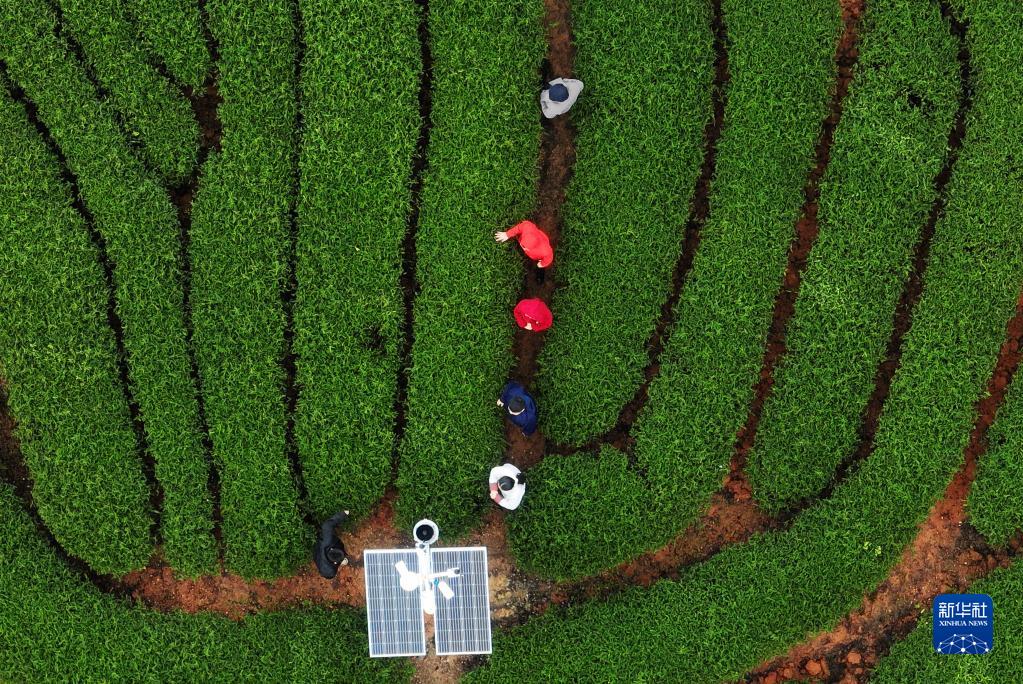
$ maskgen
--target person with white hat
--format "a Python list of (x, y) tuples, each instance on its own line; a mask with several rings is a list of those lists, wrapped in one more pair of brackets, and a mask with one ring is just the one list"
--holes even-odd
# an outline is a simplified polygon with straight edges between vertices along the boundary
[(525, 481), (523, 475), (519, 469), (510, 463), (506, 463), (491, 469), (489, 479), (490, 497), (500, 506), (509, 510), (515, 510), (520, 504), (525, 492)]
[(576, 79), (557, 78), (549, 82), (541, 93), (540, 102), (543, 115), (549, 119), (556, 117), (569, 111), (576, 101), (583, 88), (583, 82)]

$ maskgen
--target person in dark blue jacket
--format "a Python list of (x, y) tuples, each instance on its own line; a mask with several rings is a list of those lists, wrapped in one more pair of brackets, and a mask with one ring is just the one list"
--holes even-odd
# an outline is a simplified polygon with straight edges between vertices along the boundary
[(537, 408), (534, 400), (520, 383), (511, 381), (504, 386), (497, 402), (498, 406), (503, 408), (509, 420), (519, 428), (525, 436), (529, 436), (537, 430)]

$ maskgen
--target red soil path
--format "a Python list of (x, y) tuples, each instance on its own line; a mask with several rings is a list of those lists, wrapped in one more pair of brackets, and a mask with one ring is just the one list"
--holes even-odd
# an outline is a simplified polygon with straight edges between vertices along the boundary
[[(561, 210), (565, 200), (566, 190), (575, 162), (575, 129), (569, 114), (550, 119), (542, 119), (544, 131), (540, 163), (541, 170), (538, 191), (538, 203), (532, 219), (549, 237), (556, 254), (562, 226)], [(574, 48), (572, 44), (570, 6), (568, 0), (545, 0), (545, 20), (548, 49), (546, 60), (548, 65), (546, 77), (553, 78), (574, 76)], [(545, 334), (516, 328), (512, 351), (517, 361), (512, 376), (528, 387), (537, 373), (537, 359), (545, 341)], [(506, 460), (524, 469), (530, 467), (543, 458), (546, 446), (544, 436), (538, 431), (528, 437), (506, 420)], [(535, 264), (523, 257), (525, 276), (521, 298), (540, 298), (549, 304), (556, 286), (555, 271), (557, 260), (547, 268), (543, 284), (537, 281)]]
[(352, 565), (342, 568), (335, 580), (326, 580), (319, 576), (312, 561), (294, 575), (266, 581), (248, 581), (239, 576), (227, 573), (191, 579), (176, 578), (169, 567), (158, 561), (143, 569), (126, 575), (121, 582), (135, 598), (156, 610), (167, 611), (179, 610), (189, 613), (204, 611), (215, 612), (237, 619), (253, 612), (278, 609), (310, 602), (327, 605), (364, 606), (365, 600), (361, 564), (363, 550), (367, 548), (386, 548), (398, 545), (405, 541), (393, 524), (393, 494), (388, 494), (370, 516), (352, 533), (341, 536), (352, 558)]

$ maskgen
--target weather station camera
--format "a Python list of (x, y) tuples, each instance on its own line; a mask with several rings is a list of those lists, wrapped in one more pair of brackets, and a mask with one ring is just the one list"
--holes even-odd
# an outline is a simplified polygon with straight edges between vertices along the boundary
[(423, 519), (416, 523), (413, 529), (413, 535), (417, 543), (427, 545), (435, 543), (439, 537), (439, 528), (434, 522), (428, 519)]

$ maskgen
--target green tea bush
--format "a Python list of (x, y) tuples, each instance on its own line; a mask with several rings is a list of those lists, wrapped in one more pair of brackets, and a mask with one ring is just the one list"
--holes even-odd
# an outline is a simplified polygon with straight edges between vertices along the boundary
[[(556, 681), (627, 680), (706, 682), (740, 678), (748, 669), (815, 633), (831, 628), (883, 580), (961, 464), (976, 415), (975, 403), (983, 397), (1023, 280), (1023, 234), (1019, 230), (1018, 207), (991, 190), (1005, 180), (1005, 160), (1019, 157), (1023, 140), (1018, 131), (1018, 71), (1006, 43), (1023, 30), (1023, 15), (1006, 1), (976, 0), (970, 3), (971, 43), (977, 76), (965, 142), (950, 185), (946, 213), (936, 228), (923, 290), (878, 430), (872, 455), (835, 488), (833, 496), (802, 512), (788, 530), (760, 535), (685, 571), (680, 581), (663, 581), (651, 589), (632, 589), (612, 599), (550, 612), (514, 630), (496, 644), (490, 664), (469, 677), (469, 682), (508, 681), (526, 677)], [(867, 12), (883, 12), (887, 4), (873, 3)], [(922, 13), (930, 6), (912, 3)]]
[(164, 614), (105, 595), (72, 574), (49, 549), (7, 485), (0, 485), (0, 588), (0, 679), (13, 682), (76, 681), (170, 682), (307, 682), (329, 680), (343, 682), (409, 682), (412, 665), (405, 659), (369, 659), (367, 652), (365, 619), (357, 611), (345, 608), (289, 610), (252, 615), (239, 622), (211, 614)]
[(298, 510), (298, 492), (286, 454), (283, 356), (285, 317), (281, 296), (286, 284), (291, 209), (295, 201), (296, 35), (290, 1), (212, 0), (209, 4), (211, 28), (220, 46), (219, 88), (224, 100), (218, 110), (224, 129), (222, 148), (206, 162), (194, 204), (190, 245), (194, 336), (215, 460), (220, 471), (225, 566), (246, 576), (274, 577), (288, 572), (308, 556), (312, 538)]
[(407, 424), (398, 477), (398, 513), (406, 523), (429, 514), (447, 535), (466, 530), (486, 497), (486, 472), (502, 457), (502, 422), (494, 403), (512, 363), (512, 309), (521, 286), (521, 256), (514, 246), (495, 244), (493, 234), (528, 216), (535, 202), (540, 133), (537, 73), (544, 54), (543, 5), (539, 0), (481, 0), (470, 4), (459, 0), (431, 0), (429, 7), (429, 32), (433, 62), (432, 123), (416, 242), (417, 257), (416, 276), (421, 289), (415, 301), (414, 342), (408, 392)]
[(0, 99), (0, 231), (0, 353), (0, 373), (9, 385), (9, 405), (18, 420), (17, 434), (34, 482), (33, 492), (40, 512), (56, 539), (70, 551), (103, 572), (123, 572), (143, 564), (151, 551), (147, 493), (128, 410), (119, 378), (114, 337), (106, 321), (107, 287), (86, 227), (80, 215), (70, 205), (70, 190), (60, 181), (59, 168), (19, 106), (5, 92)]
[(211, 58), (204, 39), (201, 13), (198, 3), (193, 0), (128, 0), (124, 5), (139, 27), (139, 38), (147, 50), (158, 55), (163, 61), (169, 72), (185, 85), (197, 89), (202, 85), (211, 68)]
[(665, 515), (664, 507), (653, 501), (647, 484), (631, 470), (625, 454), (611, 447), (605, 447), (596, 455), (584, 453), (560, 457), (551, 456), (527, 474), (528, 503), (507, 519), (511, 549), (517, 558), (558, 577), (568, 577), (599, 571), (658, 543), (671, 521)]
[(1020, 458), (1023, 448), (1023, 382), (1018, 373), (994, 423), (988, 433), (988, 449), (979, 463), (976, 479), (966, 502), (971, 523), (992, 543), (1004, 546), (1023, 526), (1023, 498), (1020, 491), (1020, 483), (1023, 479), (1023, 463)]
[(179, 230), (175, 211), (164, 191), (144, 169), (122, 137), (108, 105), (97, 100), (95, 91), (82, 69), (68, 53), (66, 44), (55, 36), (55, 16), (43, 0), (7, 0), (0, 15), (0, 56), (12, 80), (24, 89), (27, 98), (38, 106), (38, 115), (66, 159), (68, 171), (75, 176), (86, 208), (93, 216), (95, 228), (105, 241), (107, 255), (113, 267), (117, 312), (122, 323), (131, 387), (140, 409), (149, 446), (164, 493), (162, 524), (165, 556), (172, 566), (193, 572), (213, 567), (213, 545), (206, 531), (212, 529), (212, 508), (207, 487), (208, 468), (201, 444), (196, 391), (191, 376), (184, 321), (181, 282)]
[(324, 519), (341, 508), (364, 513), (381, 497), (390, 477), (395, 437), (395, 393), (404, 310), (399, 284), (403, 240), (411, 207), (409, 176), (420, 124), (418, 94), (421, 63), (417, 28), (419, 19), (414, 3), (383, 3), (367, 0), (342, 5), (330, 0), (300, 0), (305, 47), (300, 79), (303, 125), (299, 169), (301, 184), (298, 202), (297, 295), (295, 310), (295, 343), (300, 393), (295, 416), (295, 432), (311, 508)]
[(586, 87), (571, 116), (578, 129), (574, 173), (566, 193), (563, 228), (555, 266), (559, 286), (552, 305), (557, 324), (547, 334), (537, 381), (543, 431), (550, 440), (579, 444), (613, 427), (619, 412), (641, 382), (648, 359), (646, 345), (671, 288), (672, 274), (681, 249), (693, 190), (704, 153), (704, 130), (710, 117), (714, 51), (709, 2), (701, 1), (646, 0), (617, 5), (595, 0), (574, 1), (572, 31), (577, 50), (576, 71)]
[[(975, 153), (958, 165), (957, 174), (964, 174), (979, 187), (969, 206), (970, 211), (960, 216), (974, 232), (988, 231), (993, 223), (1023, 225), (1023, 107), (1018, 95), (1023, 87), (1023, 76), (1016, 58), (1019, 54), (1018, 39), (1023, 33), (1023, 7), (1009, 0), (955, 0), (970, 23), (970, 50), (977, 69), (974, 113), (969, 124), (984, 134)], [(988, 434), (988, 451), (980, 460), (977, 477), (967, 502), (967, 508), (971, 521), (993, 544), (1003, 544), (1023, 526), (1020, 498), (1020, 484), (1023, 473), (1020, 457), (1023, 434), (1023, 375), (1018, 370), (1006, 400)], [(1009, 634), (1003, 627), (998, 626), (1000, 634)]]
[[(636, 463), (646, 474), (645, 481), (633, 468), (622, 476), (636, 480), (619, 486), (631, 490), (644, 485), (649, 491), (642, 536), (619, 538), (605, 533), (600, 518), (586, 518), (585, 509), (567, 518), (550, 514), (560, 506), (552, 496), (568, 482), (586, 483), (593, 499), (616, 496), (615, 490), (597, 487), (583, 458), (576, 473), (548, 461), (531, 471), (530, 507), (520, 513), (511, 538), (521, 561), (535, 570), (560, 577), (581, 575), (611, 566), (667, 540), (695, 519), (725, 475), (737, 432), (745, 420), (763, 355), (763, 345), (803, 198), (803, 190), (835, 75), (834, 48), (841, 25), (837, 4), (828, 0), (775, 0), (767, 5), (725, 1), (723, 11), (728, 32), (730, 81), (710, 198), (710, 213), (676, 312), (678, 322), (662, 353), (660, 373), (650, 386), (648, 404), (634, 426)], [(557, 540), (556, 544), (535, 544), (536, 539)]]
[(883, 359), (892, 330), (895, 306), (910, 270), (914, 247), (937, 194), (932, 181), (942, 166), (957, 104), (959, 83), (955, 41), (936, 3), (924, 9), (905, 2), (881, 1), (879, 11), (867, 13), (860, 30), (866, 37), (821, 185), (818, 238), (810, 254), (786, 337), (786, 353), (774, 371), (774, 388), (763, 409), (755, 444), (746, 468), (757, 500), (773, 513), (825, 488), (840, 461), (856, 450), (862, 413), (874, 386), (875, 371)]
[(125, 16), (123, 3), (117, 0), (59, 0), (63, 18), (82, 48), (99, 81), (111, 93), (110, 104), (123, 115), (125, 131), (133, 145), (139, 145), (145, 161), (170, 184), (179, 183), (189, 176), (197, 160), (199, 130), (188, 102), (148, 61), (149, 57), (137, 40), (137, 32)]

